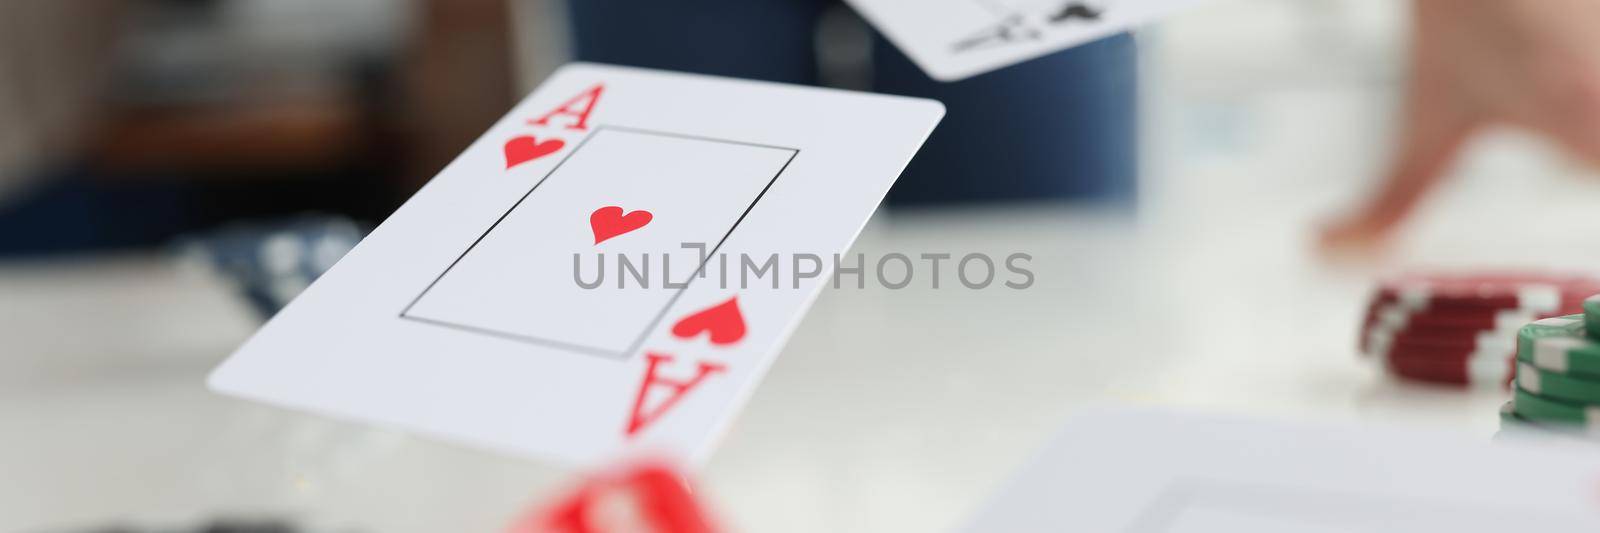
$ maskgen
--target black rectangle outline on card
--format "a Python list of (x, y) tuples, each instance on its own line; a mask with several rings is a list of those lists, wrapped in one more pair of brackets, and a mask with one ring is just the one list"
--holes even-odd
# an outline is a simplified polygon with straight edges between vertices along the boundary
[[(690, 284), (704, 272), (706, 265), (798, 155), (801, 149), (755, 143), (610, 125), (598, 125), (569, 152), (526, 193), (504, 212), (415, 297), (398, 315), (400, 319), (510, 340), (614, 359), (625, 360), (638, 351), (650, 333), (656, 329)], [(684, 286), (680, 287), (624, 352), (618, 352), (543, 338), (506, 332), (423, 317), (409, 315), (410, 310), (480, 243), (545, 182), (592, 139), (601, 133), (610, 130), (622, 132), (790, 151), (791, 155), (766, 184), (714, 246), (705, 255), (705, 260), (699, 264)]]

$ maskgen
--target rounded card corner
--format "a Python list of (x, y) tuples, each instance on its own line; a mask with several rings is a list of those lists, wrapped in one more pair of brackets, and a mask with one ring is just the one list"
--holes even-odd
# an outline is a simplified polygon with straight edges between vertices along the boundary
[(222, 365), (209, 372), (204, 380), (205, 388), (212, 392), (222, 394), (227, 394), (232, 390), (228, 385), (225, 369)]

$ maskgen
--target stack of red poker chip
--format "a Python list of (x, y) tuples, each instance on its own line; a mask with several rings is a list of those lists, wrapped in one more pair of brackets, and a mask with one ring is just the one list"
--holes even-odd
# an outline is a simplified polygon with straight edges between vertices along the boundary
[(1381, 362), (1389, 372), (1404, 379), (1458, 385), (1480, 384), (1507, 385), (1513, 374), (1517, 332), (1523, 325), (1542, 318), (1579, 313), (1584, 299), (1600, 292), (1600, 278), (1583, 275), (1524, 273), (1404, 276), (1382, 282), (1369, 305), (1358, 342), (1363, 353)]

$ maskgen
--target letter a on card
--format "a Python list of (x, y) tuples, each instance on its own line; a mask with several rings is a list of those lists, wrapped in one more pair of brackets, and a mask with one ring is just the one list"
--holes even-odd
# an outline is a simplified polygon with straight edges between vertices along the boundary
[(539, 126), (548, 126), (551, 119), (557, 116), (563, 116), (576, 117), (576, 120), (566, 125), (567, 129), (582, 131), (586, 129), (587, 120), (600, 99), (604, 89), (604, 84), (597, 84), (539, 118), (529, 122), (530, 125)]
[[(677, 404), (689, 391), (703, 382), (706, 377), (713, 373), (723, 371), (724, 367), (718, 363), (700, 361), (693, 377), (685, 381), (670, 380), (659, 375), (662, 362), (670, 363), (673, 359), (671, 355), (648, 353), (646, 375), (639, 388), (626, 431), (627, 436), (632, 436), (657, 419)], [(669, 395), (657, 403), (653, 410), (646, 411), (647, 400), (653, 388), (663, 388)]]

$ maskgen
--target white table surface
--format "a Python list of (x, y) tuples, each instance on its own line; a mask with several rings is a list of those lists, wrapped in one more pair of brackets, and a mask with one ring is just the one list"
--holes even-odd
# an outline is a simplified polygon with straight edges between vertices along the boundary
[[(1034, 206), (879, 214), (854, 250), (873, 258), (889, 252), (1030, 252), (1038, 283), (1028, 290), (967, 290), (947, 277), (939, 288), (828, 290), (809, 314), (700, 477), (712, 509), (739, 531), (942, 531), (959, 524), (1073, 412), (1093, 404), (1126, 403), (1296, 419), (1401, 422), (1488, 438), (1504, 393), (1396, 383), (1363, 364), (1354, 352), (1357, 321), (1375, 275), (1404, 269), (1522, 266), (1600, 270), (1600, 184), (1521, 136), (1495, 135), (1479, 143), (1444, 194), (1429, 202), (1387, 256), (1363, 263), (1327, 262), (1314, 253), (1312, 227), (1365, 190), (1384, 154), (1390, 85), (1319, 78), (1257, 90), (1217, 89), (1170, 67), (1146, 81), (1167, 88), (1153, 100), (1144, 197), (1137, 212), (1117, 212), (1079, 206)], [(576, 472), (212, 395), (202, 385), (203, 375), (250, 333), (256, 320), (219, 280), (158, 255), (133, 254), (0, 264), (0, 501), (0, 532), (100, 525), (123, 518), (147, 524), (180, 524), (223, 513), (287, 514), (317, 525), (392, 532), (495, 531), (521, 509), (571, 482)], [(1200, 27), (1217, 15), (1191, 15), (1167, 37)]]

